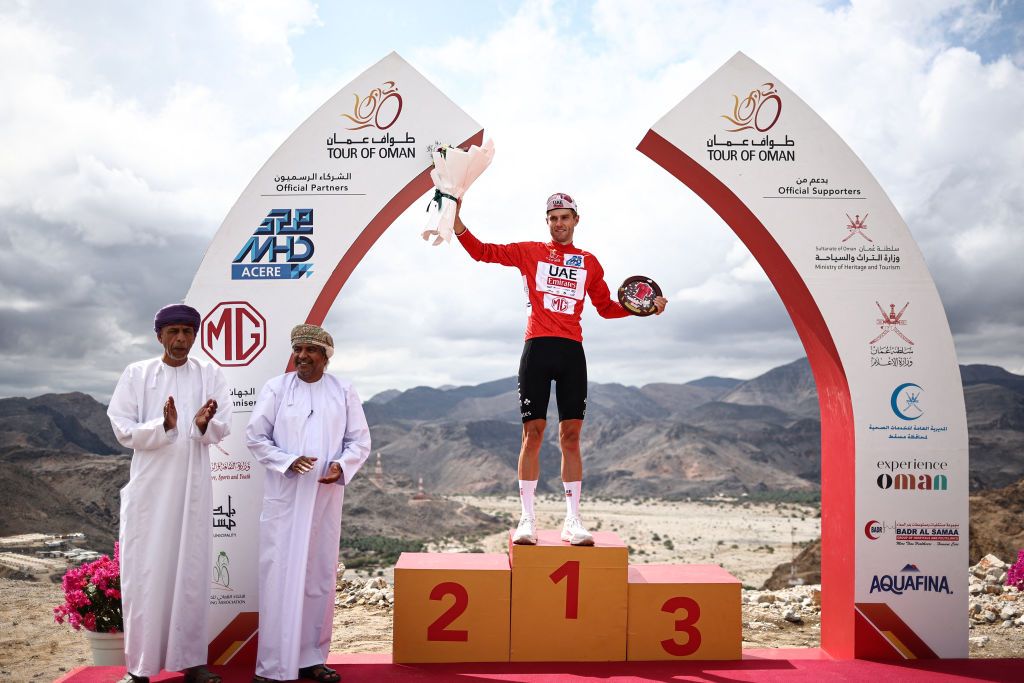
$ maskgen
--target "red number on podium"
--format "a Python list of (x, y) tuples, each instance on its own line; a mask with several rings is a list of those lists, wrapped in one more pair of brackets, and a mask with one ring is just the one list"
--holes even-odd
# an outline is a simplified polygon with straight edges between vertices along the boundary
[(453, 605), (436, 619), (427, 629), (427, 641), (456, 641), (461, 642), (468, 641), (468, 630), (446, 630), (450, 624), (463, 614), (469, 602), (468, 592), (463, 585), (453, 582), (445, 582), (437, 585), (433, 588), (429, 596), (430, 600), (440, 601), (447, 595), (452, 595), (455, 599)]
[(578, 619), (579, 592), (579, 561), (567, 561), (550, 574), (550, 579), (556, 584), (560, 583), (563, 578), (567, 580), (566, 594), (565, 615), (566, 619)]
[(687, 614), (685, 619), (676, 620), (674, 625), (675, 631), (687, 634), (688, 638), (685, 643), (679, 643), (670, 638), (661, 641), (662, 648), (669, 654), (675, 656), (684, 656), (692, 654), (698, 650), (702, 641), (700, 631), (694, 626), (700, 617), (700, 606), (693, 598), (678, 596), (666, 601), (661, 608), (662, 612), (673, 613), (685, 608)]

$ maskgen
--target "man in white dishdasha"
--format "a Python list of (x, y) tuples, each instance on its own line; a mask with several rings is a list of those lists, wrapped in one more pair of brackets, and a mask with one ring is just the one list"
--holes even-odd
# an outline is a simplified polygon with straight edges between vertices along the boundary
[(251, 453), (266, 467), (263, 508), (260, 519), (259, 574), (259, 638), (255, 682), (286, 681), (302, 678), (327, 683), (338, 683), (340, 675), (325, 665), (331, 641), (344, 491), (370, 453), (370, 435), (359, 397), (350, 383), (324, 372), (335, 349), (331, 335), (318, 326), (305, 324), (292, 328), (291, 339), (295, 370), (271, 379), (262, 388), (245, 432)]
[(186, 683), (220, 683), (221, 678), (207, 670), (209, 593), (212, 573), (212, 494), (209, 447), (223, 440), (230, 432), (231, 403), (225, 378), (217, 366), (188, 356), (200, 324), (200, 313), (190, 306), (175, 304), (162, 308), (155, 316), (154, 328), (165, 353), (160, 357), (128, 365), (116, 386), (107, 413), (117, 440), (133, 451), (129, 482), (121, 491), (120, 526), (120, 569), (127, 673), (123, 681), (145, 683), (162, 670), (184, 671)]

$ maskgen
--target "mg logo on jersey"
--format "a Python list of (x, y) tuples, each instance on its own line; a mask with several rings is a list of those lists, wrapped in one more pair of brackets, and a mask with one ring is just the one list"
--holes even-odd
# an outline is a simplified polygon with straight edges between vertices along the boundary
[(200, 327), (201, 346), (210, 358), (221, 367), (248, 366), (266, 348), (267, 328), (266, 319), (250, 303), (239, 301), (219, 303), (203, 320)]

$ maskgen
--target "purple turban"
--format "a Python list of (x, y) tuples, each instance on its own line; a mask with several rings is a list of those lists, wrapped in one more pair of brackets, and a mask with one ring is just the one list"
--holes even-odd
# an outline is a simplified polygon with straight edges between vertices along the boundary
[(163, 327), (172, 324), (190, 324), (197, 333), (200, 326), (200, 314), (196, 309), (184, 304), (172, 304), (163, 307), (156, 314), (154, 320), (154, 328), (158, 334)]

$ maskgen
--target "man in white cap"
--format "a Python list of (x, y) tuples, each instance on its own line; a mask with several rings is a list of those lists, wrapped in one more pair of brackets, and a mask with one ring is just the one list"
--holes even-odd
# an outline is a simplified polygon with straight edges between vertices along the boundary
[(159, 310), (153, 324), (164, 353), (160, 357), (131, 364), (124, 371), (114, 391), (107, 412), (119, 443), (134, 450), (128, 483), (121, 491), (119, 551), (123, 616), (125, 631), (126, 681), (145, 683), (162, 670), (184, 671), (187, 683), (219, 683), (222, 678), (207, 671), (209, 591), (212, 573), (212, 494), (209, 449), (230, 433), (231, 403), (225, 378), (217, 366), (188, 356), (200, 324), (200, 315), (193, 307), (174, 303)]
[(291, 331), (294, 371), (270, 379), (261, 390), (246, 430), (247, 443), (253, 455), (266, 467), (263, 508), (260, 519), (259, 571), (259, 638), (255, 682), (288, 681), (301, 677), (326, 683), (338, 683), (339, 673), (325, 665), (331, 641), (344, 490), (370, 453), (370, 435), (359, 397), (350, 383), (324, 372), (334, 352), (333, 338), (319, 326), (302, 324)]
[[(474, 260), (514, 267), (521, 271), (528, 294), (529, 315), (518, 375), (518, 390), (523, 429), (518, 471), (522, 513), (519, 524), (513, 535), (513, 543), (531, 545), (537, 543), (534, 497), (540, 473), (539, 454), (545, 429), (551, 382), (555, 381), (559, 423), (559, 442), (562, 455), (561, 471), (567, 510), (560, 538), (574, 545), (593, 545), (593, 537), (582, 524), (579, 515), (582, 473), (580, 434), (586, 410), (587, 374), (580, 321), (584, 296), (588, 296), (600, 315), (606, 318), (621, 318), (630, 314), (610, 294), (601, 265), (593, 255), (573, 245), (574, 230), (580, 220), (576, 203), (568, 194), (556, 193), (547, 199), (546, 219), (551, 238), (549, 242), (523, 242), (499, 245), (482, 243), (467, 229), (460, 217), (461, 201), (456, 205), (455, 232), (464, 248)], [(664, 311), (667, 301), (664, 297), (654, 299), (657, 315)]]

